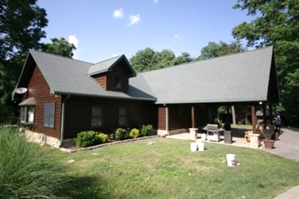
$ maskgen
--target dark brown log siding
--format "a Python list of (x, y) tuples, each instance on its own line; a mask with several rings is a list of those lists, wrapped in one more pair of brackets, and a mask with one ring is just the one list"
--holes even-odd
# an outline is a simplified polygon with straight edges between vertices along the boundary
[(166, 130), (166, 107), (162, 106), (163, 107), (158, 107), (158, 130)]
[(107, 73), (103, 73), (105, 74), (102, 74), (94, 76), (95, 80), (106, 90), (107, 90)]
[[(112, 133), (116, 128), (121, 127), (118, 124), (118, 107), (127, 107), (128, 113), (128, 128), (139, 128), (143, 124), (154, 124), (155, 110), (152, 102), (141, 101), (125, 100), (121, 99), (95, 98), (90, 98), (76, 97), (72, 96), (66, 101), (65, 110), (65, 122), (64, 139), (77, 137), (77, 133), (82, 131), (93, 130), (102, 132), (107, 133)], [(91, 127), (91, 110), (92, 106), (101, 106), (103, 109), (103, 127), (97, 128)]]
[(169, 131), (171, 131), (186, 128), (190, 128), (191, 126), (191, 106), (187, 105), (169, 105)]
[[(36, 102), (35, 109), (34, 120), (33, 131), (39, 133), (45, 134), (45, 135), (60, 139), (61, 109), (61, 96), (52, 94), (50, 94), (50, 89), (46, 81), (40, 71), (38, 67), (36, 66), (34, 70), (28, 85), (28, 92), (24, 95), (23, 100), (27, 98), (34, 97)], [(46, 103), (55, 103), (55, 115), (54, 128), (44, 127), (44, 104)]]

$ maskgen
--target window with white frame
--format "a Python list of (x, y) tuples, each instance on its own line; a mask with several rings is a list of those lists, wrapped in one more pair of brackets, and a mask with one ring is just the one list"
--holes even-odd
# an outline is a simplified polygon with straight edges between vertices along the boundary
[(48, 103), (44, 104), (44, 125), (45, 127), (49, 127), (54, 128), (55, 112), (55, 103)]
[(103, 112), (102, 107), (98, 106), (93, 106), (91, 112), (91, 126), (94, 127), (101, 127), (103, 124)]
[(22, 124), (33, 124), (34, 122), (34, 106), (21, 106), (20, 115), (20, 120)]
[(127, 116), (128, 112), (126, 107), (119, 107), (118, 112), (118, 125), (123, 126), (127, 126), (128, 114)]

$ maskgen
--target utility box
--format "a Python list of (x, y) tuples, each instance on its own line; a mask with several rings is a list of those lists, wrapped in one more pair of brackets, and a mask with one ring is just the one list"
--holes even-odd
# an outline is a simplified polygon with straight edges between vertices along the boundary
[(231, 131), (224, 131), (224, 143), (226, 143), (231, 144), (232, 142), (232, 140)]

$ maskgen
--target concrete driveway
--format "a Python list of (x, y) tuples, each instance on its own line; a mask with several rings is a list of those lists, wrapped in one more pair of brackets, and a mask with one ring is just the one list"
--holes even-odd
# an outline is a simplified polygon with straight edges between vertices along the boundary
[(283, 132), (281, 136), (280, 135), (279, 140), (274, 143), (274, 149), (268, 150), (270, 149), (262, 149), (274, 154), (275, 154), (291, 159), (295, 160), (299, 162), (299, 143), (298, 145), (299, 139), (299, 129), (291, 129), (283, 128), (282, 130)]

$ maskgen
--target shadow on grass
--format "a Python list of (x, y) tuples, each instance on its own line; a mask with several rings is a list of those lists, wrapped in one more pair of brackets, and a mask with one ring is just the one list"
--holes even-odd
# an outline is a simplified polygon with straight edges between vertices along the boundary
[[(109, 188), (108, 190), (106, 184), (105, 180), (101, 179), (101, 177), (94, 177), (88, 176), (86, 177), (70, 177), (71, 179), (67, 185), (66, 189), (64, 189), (63, 193), (59, 194), (61, 199), (86, 199), (86, 198), (90, 199), (107, 198), (111, 198)], [(101, 186), (97, 185), (101, 184)]]

